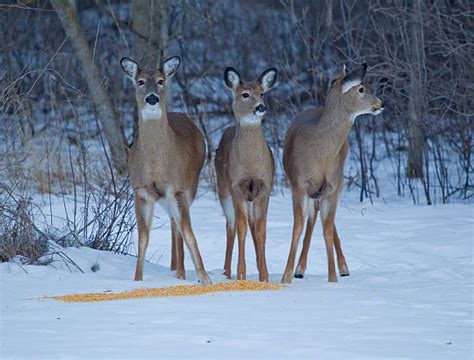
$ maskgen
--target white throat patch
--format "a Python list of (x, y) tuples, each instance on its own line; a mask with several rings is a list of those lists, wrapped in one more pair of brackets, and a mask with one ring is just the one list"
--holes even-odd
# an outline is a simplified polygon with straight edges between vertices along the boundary
[(262, 115), (257, 115), (253, 113), (240, 118), (240, 125), (259, 125), (261, 122), (263, 117), (263, 113)]
[(350, 118), (351, 123), (353, 124), (355, 120), (359, 115), (370, 114), (375, 114), (370, 110), (365, 110), (367, 111), (362, 111), (354, 113), (352, 115)]
[(160, 119), (162, 115), (161, 106), (157, 105), (153, 106), (146, 104), (145, 105), (140, 112), (143, 121), (158, 120)]

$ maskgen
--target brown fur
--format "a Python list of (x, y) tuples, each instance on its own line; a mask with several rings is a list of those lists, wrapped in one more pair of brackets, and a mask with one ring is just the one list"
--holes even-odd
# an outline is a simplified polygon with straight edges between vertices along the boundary
[(332, 282), (337, 281), (334, 263), (334, 246), (336, 250), (340, 276), (350, 275), (348, 269), (334, 222), (338, 199), (343, 187), (343, 170), (349, 147), (348, 135), (356, 115), (362, 112), (375, 112), (383, 107), (381, 101), (373, 95), (365, 87), (363, 93), (358, 92), (363, 85), (356, 85), (347, 92), (342, 94), (344, 77), (335, 81), (328, 94), (326, 107), (319, 109), (309, 109), (299, 114), (288, 130), (285, 139), (283, 163), (292, 188), (294, 221), (292, 241), (287, 265), (281, 282), (291, 282), (299, 239), (303, 230), (305, 217), (308, 217), (303, 246), (295, 277), (303, 277), (306, 268), (308, 251), (318, 211), (323, 210), (321, 213), (328, 260), (328, 279)]
[[(142, 280), (144, 260), (151, 226), (154, 202), (159, 201), (169, 213), (172, 231), (172, 253), (171, 270), (177, 270), (177, 278), (185, 278), (183, 240), (189, 249), (200, 280), (203, 284), (211, 284), (210, 279), (206, 273), (191, 225), (189, 209), (196, 194), (199, 175), (205, 160), (205, 145), (203, 136), (197, 127), (185, 113), (166, 113), (165, 81), (160, 85), (157, 80), (164, 80), (178, 70), (176, 66), (168, 75), (163, 69), (152, 71), (135, 70), (133, 66), (134, 62), (127, 59), (124, 69), (134, 81), (139, 115), (139, 136), (129, 152), (129, 163), (131, 183), (135, 193), (135, 207), (139, 238), (137, 264), (135, 280)], [(161, 100), (152, 108), (156, 110), (158, 105), (161, 110), (160, 116), (148, 115), (145, 122), (141, 112), (146, 106), (145, 99), (151, 92)], [(144, 81), (143, 85), (138, 81)]]
[[(245, 239), (247, 231), (247, 224), (249, 224), (255, 248), (260, 281), (268, 281), (265, 253), (267, 209), (275, 171), (275, 166), (272, 153), (264, 138), (260, 122), (252, 123), (246, 123), (245, 118), (253, 113), (256, 106), (263, 103), (263, 95), (262, 77), (256, 81), (245, 83), (240, 82), (233, 90), (233, 107), (236, 125), (226, 129), (218, 147), (215, 161), (219, 199), (226, 213), (226, 223), (227, 241), (224, 273), (229, 279), (231, 275), (231, 259), (236, 231), (239, 241), (239, 255), (237, 273), (237, 279), (246, 279), (245, 250)], [(232, 201), (232, 209), (226, 208), (226, 201)], [(245, 91), (250, 96), (245, 99), (241, 96)], [(232, 84), (227, 85), (232, 88)], [(251, 209), (248, 204), (252, 204)]]

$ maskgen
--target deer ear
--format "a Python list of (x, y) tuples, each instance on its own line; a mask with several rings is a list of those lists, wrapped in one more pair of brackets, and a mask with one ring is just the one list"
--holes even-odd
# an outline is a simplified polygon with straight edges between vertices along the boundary
[(367, 64), (365, 63), (359, 67), (353, 70), (348, 74), (346, 75), (342, 81), (342, 92), (345, 93), (351, 89), (351, 88), (360, 84), (361, 84), (365, 76), (367, 68)]
[(335, 69), (330, 78), (330, 87), (332, 87), (336, 81), (345, 77), (347, 73), (346, 69), (346, 65), (343, 63), (339, 68)]
[(227, 87), (235, 91), (235, 90), (239, 84), (240, 84), (241, 80), (239, 73), (235, 69), (231, 67), (227, 67), (225, 70), (224, 75), (224, 80)]
[(277, 81), (277, 72), (276, 68), (270, 68), (263, 72), (259, 78), (259, 82), (261, 83), (263, 90), (264, 94), (265, 93), (270, 90), (274, 87)]
[(179, 68), (181, 63), (181, 58), (178, 56), (173, 56), (173, 57), (166, 59), (163, 63), (163, 72), (165, 76), (165, 78), (169, 78), (175, 75)]
[(129, 58), (123, 57), (120, 61), (121, 66), (123, 70), (130, 78), (135, 79), (137, 73), (139, 68), (137, 63), (133, 60)]

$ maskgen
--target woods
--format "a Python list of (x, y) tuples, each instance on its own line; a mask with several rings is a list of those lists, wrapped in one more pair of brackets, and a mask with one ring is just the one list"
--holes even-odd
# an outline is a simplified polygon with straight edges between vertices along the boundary
[[(128, 251), (134, 222), (131, 213), (132, 195), (128, 187), (127, 162), (129, 147), (136, 139), (138, 124), (133, 87), (123, 75), (119, 62), (122, 56), (131, 57), (153, 70), (166, 57), (178, 55), (183, 59), (180, 71), (168, 86), (168, 109), (188, 113), (204, 135), (207, 149), (206, 162), (199, 184), (204, 191), (216, 191), (214, 159), (218, 142), (225, 128), (234, 122), (229, 95), (223, 83), (223, 70), (230, 65), (248, 81), (270, 66), (278, 68), (278, 85), (266, 99), (269, 114), (263, 122), (264, 133), (276, 160), (275, 194), (289, 187), (283, 170), (282, 157), (284, 136), (295, 115), (305, 109), (324, 105), (331, 80), (344, 63), (349, 70), (364, 62), (370, 64), (366, 84), (384, 103), (385, 111), (379, 117), (364, 116), (359, 118), (349, 136), (351, 153), (345, 169), (346, 191), (357, 192), (360, 201), (397, 196), (419, 204), (433, 204), (471, 200), (473, 193), (473, 63), (474, 37), (472, 4), (467, 0), (397, 1), (246, 1), (118, 1), (53, 1), (6, 2), (0, 5), (2, 39), (0, 43), (1, 159), (2, 214), (31, 214), (37, 204), (30, 198), (39, 195), (51, 202), (54, 197), (63, 198), (64, 208), (72, 199), (75, 211), (66, 213), (66, 233), (57, 238), (61, 244), (86, 244), (119, 252)], [(55, 229), (55, 218), (45, 217), (47, 225)], [(7, 227), (15, 219), (7, 216)]]
[[(177, 54), (183, 57), (183, 69), (175, 81), (173, 95), (168, 107), (188, 112), (199, 125), (208, 143), (209, 159), (214, 155), (217, 139), (231, 119), (226, 93), (222, 86), (222, 72), (227, 64), (242, 69), (275, 65), (281, 71), (280, 86), (271, 97), (272, 121), (265, 124), (274, 154), (281, 154), (283, 135), (293, 116), (302, 109), (323, 104), (331, 75), (342, 62), (349, 67), (367, 61), (371, 67), (370, 83), (388, 106), (382, 120), (369, 118), (359, 122), (351, 135), (353, 168), (345, 173), (351, 185), (359, 187), (361, 199), (381, 195), (379, 180), (388, 171), (400, 196), (411, 196), (416, 203), (446, 202), (452, 198), (468, 199), (472, 194), (472, 83), (473, 17), (469, 1), (353, 1), (264, 1), (257, 4), (247, 1), (232, 2), (196, 1), (149, 2), (139, 1), (88, 1), (74, 2), (54, 0), (33, 2), (23, 5), (7, 2), (0, 7), (4, 21), (2, 29), (2, 97), (3, 157), (9, 159), (1, 165), (10, 168), (31, 147), (41, 146), (41, 138), (61, 129), (61, 137), (54, 140), (60, 148), (73, 146), (73, 152), (99, 132), (104, 136), (114, 167), (119, 174), (125, 174), (126, 148), (132, 141), (136, 128), (131, 91), (121, 76), (118, 61), (123, 54), (134, 58), (152, 68), (165, 56)], [(286, 186), (280, 163), (277, 184)], [(78, 126), (93, 130), (77, 138)], [(69, 174), (58, 174), (66, 183), (71, 181)], [(27, 171), (30, 165), (22, 164), (16, 171)], [(390, 171), (379, 169), (382, 162), (391, 167)], [(100, 125), (96, 129), (94, 116)]]

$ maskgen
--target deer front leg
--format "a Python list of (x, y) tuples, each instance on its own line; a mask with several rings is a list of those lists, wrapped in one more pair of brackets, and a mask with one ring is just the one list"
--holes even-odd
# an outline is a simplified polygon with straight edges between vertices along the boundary
[(188, 203), (184, 193), (178, 192), (174, 198), (170, 196), (171, 208), (171, 215), (176, 222), (180, 236), (183, 238), (190, 252), (200, 283), (204, 285), (210, 285), (212, 282), (205, 269), (195, 236), (192, 229)]
[(143, 270), (145, 258), (146, 250), (148, 245), (149, 239), (149, 234), (152, 222), (154, 203), (152, 199), (145, 195), (136, 194), (134, 198), (136, 219), (138, 228), (138, 251), (135, 278), (136, 281), (140, 281), (143, 280)]
[(304, 219), (306, 215), (307, 200), (303, 194), (293, 193), (293, 210), (294, 220), (292, 238), (291, 246), (286, 268), (281, 281), (283, 283), (291, 283), (293, 274), (295, 259), (299, 241), (304, 225)]
[(326, 247), (328, 264), (328, 282), (337, 282), (337, 276), (335, 271), (334, 250), (334, 222), (337, 204), (335, 200), (323, 199), (320, 204), (320, 208), (321, 218), (323, 226), (323, 233)]

